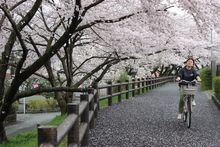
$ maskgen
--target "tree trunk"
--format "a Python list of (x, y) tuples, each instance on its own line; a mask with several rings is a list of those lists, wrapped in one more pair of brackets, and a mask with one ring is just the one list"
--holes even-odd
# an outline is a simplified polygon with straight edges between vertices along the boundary
[(7, 138), (5, 130), (4, 123), (2, 122), (0, 122), (0, 143), (4, 142), (2, 141), (7, 141)]
[(55, 99), (57, 100), (61, 113), (61, 115), (64, 115), (67, 111), (67, 105), (65, 100), (62, 96), (62, 93), (60, 92), (55, 92)]
[(66, 95), (66, 99), (67, 101), (65, 102), (69, 103), (72, 103), (73, 99), (73, 92), (66, 92), (65, 97)]

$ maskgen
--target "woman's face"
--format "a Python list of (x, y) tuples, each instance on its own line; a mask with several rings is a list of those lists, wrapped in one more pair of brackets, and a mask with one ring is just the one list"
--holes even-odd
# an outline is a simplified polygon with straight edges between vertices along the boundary
[(194, 66), (193, 61), (194, 60), (189, 59), (186, 64), (188, 67), (193, 67)]

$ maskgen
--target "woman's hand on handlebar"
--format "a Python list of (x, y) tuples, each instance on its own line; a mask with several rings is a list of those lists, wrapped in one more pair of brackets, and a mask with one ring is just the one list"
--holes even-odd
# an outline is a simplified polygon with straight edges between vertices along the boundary
[(197, 75), (196, 80), (199, 82), (201, 82), (201, 78), (198, 76)]
[(177, 77), (176, 80), (178, 82), (182, 79), (179, 77)]

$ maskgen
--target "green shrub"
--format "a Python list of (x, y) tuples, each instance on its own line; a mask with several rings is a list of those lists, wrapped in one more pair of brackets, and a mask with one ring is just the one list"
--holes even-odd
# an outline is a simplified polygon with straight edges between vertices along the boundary
[(200, 72), (200, 76), (202, 80), (201, 85), (202, 90), (211, 90), (212, 88), (212, 77), (211, 68), (205, 67), (207, 68), (203, 68)]
[(214, 91), (216, 96), (220, 101), (220, 77), (218, 76), (219, 77), (215, 77), (214, 80)]
[(122, 72), (121, 71), (119, 75), (116, 79), (116, 81), (120, 80), (122, 82), (126, 82), (124, 81), (129, 80), (129, 76), (128, 76), (127, 72), (123, 71)]
[[(129, 74), (128, 76), (127, 72), (123, 71), (121, 72), (120, 72), (119, 76), (115, 78), (115, 81), (114, 79), (113, 84), (119, 82), (117, 81), (126, 82), (124, 81), (129, 80)], [(116, 86), (117, 87), (113, 87), (113, 93), (119, 92), (118, 91), (118, 87)], [(121, 87), (123, 92), (125, 90), (125, 86), (124, 86)]]
[(53, 111), (56, 107), (57, 105), (57, 101), (53, 99), (46, 99), (47, 103), (48, 107), (49, 105), (48, 109), (49, 111)]
[(52, 99), (42, 99), (40, 100), (30, 100), (28, 104), (27, 109), (29, 112), (47, 112), (54, 111), (56, 108), (57, 103), (56, 100)]
[(13, 101), (12, 108), (14, 111), (17, 111), (19, 107), (19, 105), (18, 101), (15, 101), (14, 103)]

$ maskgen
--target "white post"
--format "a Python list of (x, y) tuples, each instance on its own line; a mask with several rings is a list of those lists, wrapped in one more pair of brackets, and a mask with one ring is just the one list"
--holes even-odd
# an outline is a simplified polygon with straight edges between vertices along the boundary
[(23, 98), (23, 109), (24, 115), (26, 112), (26, 107), (25, 98)]

